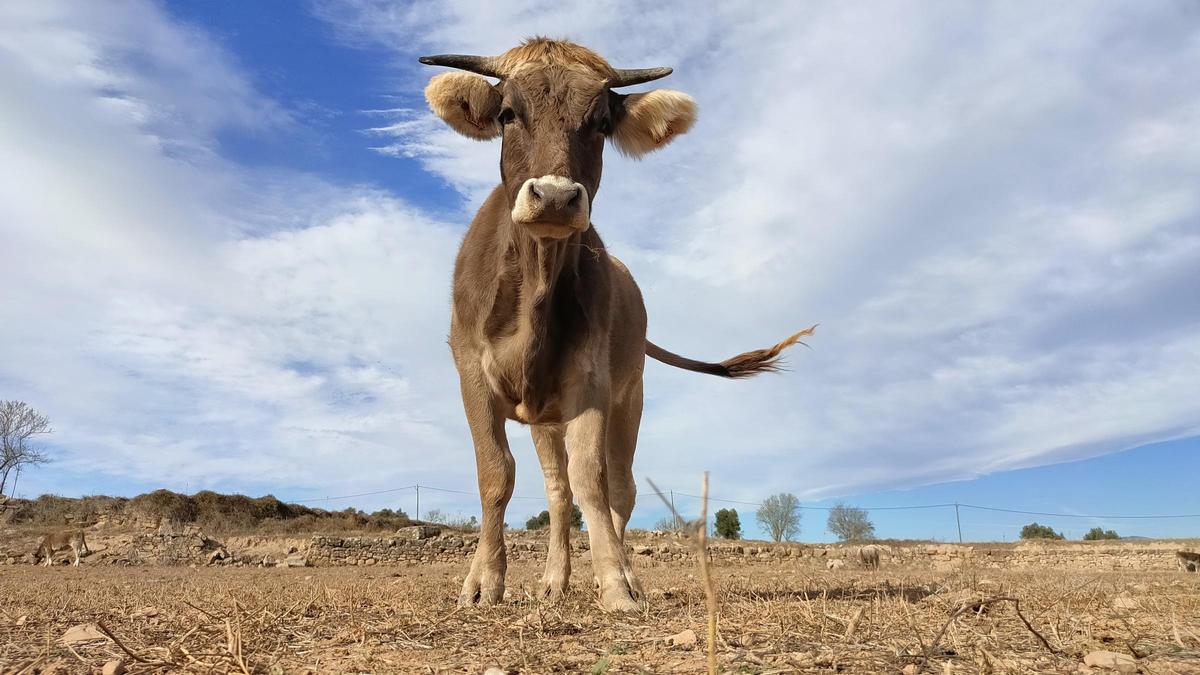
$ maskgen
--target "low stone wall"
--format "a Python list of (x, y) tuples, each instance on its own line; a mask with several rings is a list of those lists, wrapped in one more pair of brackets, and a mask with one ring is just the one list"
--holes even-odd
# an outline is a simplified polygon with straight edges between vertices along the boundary
[[(107, 536), (88, 532), (88, 542), (94, 553), (85, 558), (85, 564), (145, 565), (328, 566), (415, 565), (435, 563), (463, 563), (477, 548), (477, 534), (440, 531), (437, 527), (415, 526), (386, 537), (315, 535), (308, 539), (264, 536), (232, 537), (223, 542), (213, 540), (193, 526), (176, 529), (164, 526), (154, 532)], [(1177, 570), (1176, 550), (1200, 550), (1200, 541), (1139, 541), (1135, 542), (1024, 542), (1017, 544), (911, 544), (883, 545), (882, 566), (950, 572), (964, 568), (986, 569), (1053, 568), (1084, 570)], [(712, 562), (724, 566), (780, 561), (811, 571), (840, 567), (850, 569), (858, 567), (855, 545), (780, 544), (715, 540), (709, 546)], [(652, 533), (632, 536), (628, 548), (637, 565), (679, 564), (693, 559), (689, 540), (679, 535)], [(506, 543), (510, 560), (544, 560), (548, 551), (544, 533), (507, 532)], [(0, 542), (0, 564), (31, 563), (32, 537), (20, 537)], [(573, 557), (590, 558), (587, 535), (575, 534), (572, 544)]]
[[(1098, 570), (1124, 570), (1176, 569), (1175, 552), (1185, 547), (1173, 542), (1119, 543), (1066, 543), (979, 544), (975, 545), (923, 544), (884, 546), (883, 565), (950, 571), (964, 567), (991, 568), (1051, 567)], [(377, 565), (458, 562), (475, 551), (476, 539), (473, 535), (447, 534), (423, 538), (401, 537), (344, 537), (314, 536), (306, 552), (311, 565)], [(825, 568), (830, 560), (842, 560), (846, 566), (855, 567), (856, 546), (716, 542), (710, 546), (710, 555), (714, 562), (737, 565), (776, 560), (790, 560), (800, 567)], [(631, 543), (630, 550), (636, 561), (669, 563), (690, 560), (693, 555), (687, 541), (681, 538), (669, 536)], [(518, 535), (506, 539), (510, 560), (542, 560), (546, 554), (546, 541)], [(572, 555), (588, 558), (586, 537), (576, 537)]]
[[(1185, 547), (1176, 542), (1114, 543), (1053, 543), (990, 544), (980, 545), (924, 544), (884, 546), (883, 565), (949, 572), (963, 567), (990, 568), (1052, 567), (1097, 570), (1124, 570), (1176, 569), (1175, 552)], [(475, 551), (477, 540), (474, 535), (428, 533), (420, 536), (410, 534), (392, 537), (340, 537), (317, 535), (311, 539), (306, 553), (309, 564), (321, 566), (360, 565), (407, 565), (438, 562), (458, 563)], [(830, 560), (842, 560), (846, 567), (855, 567), (857, 545), (814, 545), (719, 541), (710, 545), (710, 555), (714, 562), (736, 565), (788, 559), (799, 567), (826, 568)], [(630, 551), (636, 561), (669, 563), (690, 560), (693, 556), (689, 543), (681, 537), (666, 535), (630, 543)], [(511, 534), (505, 538), (510, 560), (545, 560), (547, 547), (544, 539), (521, 534)], [(574, 537), (573, 556), (586, 558), (590, 555), (585, 535)]]

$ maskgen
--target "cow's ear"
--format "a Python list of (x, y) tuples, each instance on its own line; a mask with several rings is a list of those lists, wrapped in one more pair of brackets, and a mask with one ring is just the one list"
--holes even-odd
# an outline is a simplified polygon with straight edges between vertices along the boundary
[(696, 103), (693, 98), (679, 91), (661, 89), (648, 92), (625, 95), (621, 101), (622, 110), (616, 115), (617, 122), (610, 138), (622, 153), (635, 158), (663, 147), (677, 136), (687, 132), (695, 122), (697, 111)]
[(467, 73), (455, 72), (438, 75), (431, 79), (425, 90), (425, 96), (433, 112), (460, 134), (479, 140), (488, 140), (501, 135), (501, 125), (497, 119), (503, 97), (490, 82), (483, 77)]

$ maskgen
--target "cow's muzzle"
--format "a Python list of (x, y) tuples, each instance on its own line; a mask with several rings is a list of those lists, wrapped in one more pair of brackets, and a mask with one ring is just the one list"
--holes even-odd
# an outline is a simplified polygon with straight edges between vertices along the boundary
[(565, 238), (573, 233), (586, 230), (590, 223), (590, 210), (586, 190), (582, 185), (565, 177), (549, 175), (526, 180), (519, 192), (511, 214), (513, 222), (520, 227), (526, 228), (535, 238)]

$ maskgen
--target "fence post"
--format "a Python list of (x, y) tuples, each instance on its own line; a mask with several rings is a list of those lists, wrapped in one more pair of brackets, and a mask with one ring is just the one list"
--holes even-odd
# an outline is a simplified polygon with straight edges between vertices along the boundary
[(956, 521), (958, 533), (958, 540), (961, 545), (963, 542), (961, 527), (961, 522), (959, 508), (959, 503), (955, 502), (954, 506), (955, 508)]

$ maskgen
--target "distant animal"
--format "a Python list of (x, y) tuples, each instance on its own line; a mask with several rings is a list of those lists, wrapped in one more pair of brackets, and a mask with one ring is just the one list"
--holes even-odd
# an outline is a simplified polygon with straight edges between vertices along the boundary
[(858, 549), (857, 554), (858, 560), (864, 567), (874, 570), (879, 568), (881, 559), (882, 547), (873, 544), (863, 546)]
[(1182, 571), (1189, 572), (1200, 572), (1200, 553), (1188, 551), (1178, 551), (1176, 554), (1178, 566)]
[(600, 184), (603, 147), (607, 139), (626, 155), (639, 156), (662, 147), (691, 128), (697, 114), (694, 99), (680, 92), (661, 89), (627, 94), (618, 90), (666, 77), (671, 68), (615, 69), (595, 52), (570, 42), (533, 39), (498, 56), (448, 55), (421, 57), (421, 63), (464, 70), (434, 76), (424, 92), (432, 110), (456, 132), (476, 140), (501, 139), (500, 180), (472, 220), (458, 254), (454, 273), (449, 340), (475, 451), (482, 520), (477, 548), (459, 598), (459, 605), (493, 604), (503, 599), (507, 561), (503, 536), (505, 511), (514, 489), (515, 463), (505, 431), (506, 419), (529, 425), (543, 472), (550, 513), (549, 549), (539, 595), (549, 599), (561, 597), (569, 585), (572, 492), (585, 517), (601, 606), (607, 611), (637, 611), (642, 593), (623, 544), (636, 493), (632, 465), (643, 406), (643, 372), (647, 356), (673, 367), (734, 379), (777, 370), (779, 353), (813, 331), (803, 330), (772, 346), (711, 363), (679, 356), (648, 341), (646, 305), (630, 271), (607, 251), (589, 217)]
[(54, 552), (70, 549), (74, 556), (73, 566), (79, 566), (81, 556), (90, 553), (82, 530), (67, 531), (48, 534), (42, 538), (35, 554), (35, 560), (44, 557), (44, 566), (52, 566)]

